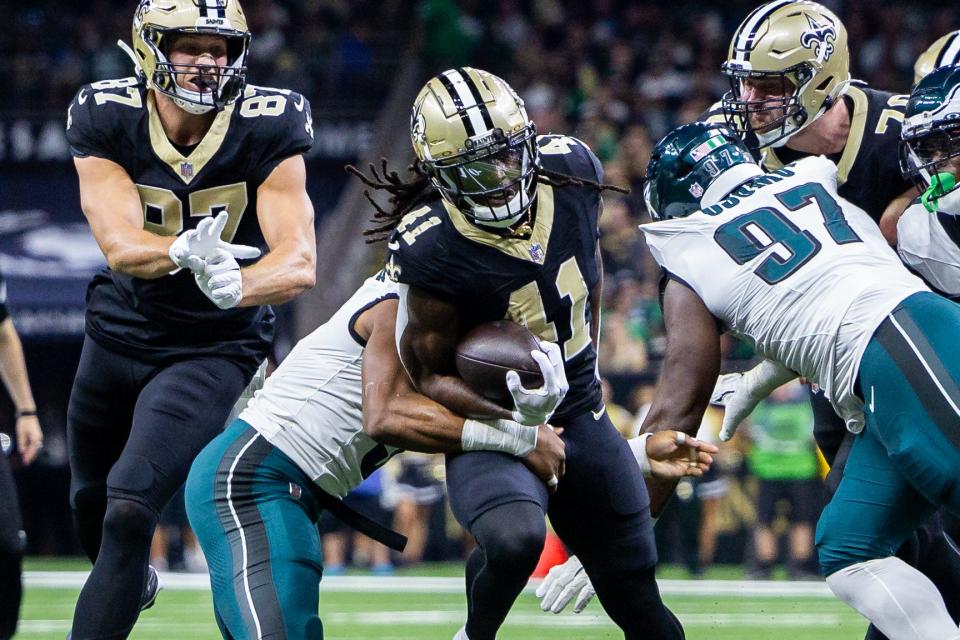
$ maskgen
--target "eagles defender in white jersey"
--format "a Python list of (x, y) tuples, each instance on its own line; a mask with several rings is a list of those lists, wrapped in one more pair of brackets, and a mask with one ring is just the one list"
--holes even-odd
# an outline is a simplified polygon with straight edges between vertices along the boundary
[[(368, 279), (329, 321), (301, 340), (226, 431), (207, 446), (196, 459), (187, 482), (187, 510), (210, 566), (216, 618), (225, 638), (272, 637), (319, 640), (323, 629), (317, 613), (322, 562), (315, 521), (324, 508), (386, 544), (403, 545), (398, 536), (345, 509), (339, 499), (401, 449), (446, 453), (482, 450), (520, 457), (543, 481), (562, 473), (565, 445), (546, 425), (526, 427), (505, 419), (480, 421), (462, 418), (413, 390), (396, 352), (397, 286), (382, 273)], [(676, 446), (677, 434), (669, 431), (645, 442), (655, 472), (667, 476), (698, 475), (711, 460), (705, 452), (699, 465), (688, 464), (688, 447), (699, 444), (687, 438), (686, 447)], [(564, 375), (561, 368), (542, 371), (545, 380)]]
[(897, 223), (898, 237), (897, 250), (906, 265), (916, 272), (934, 289), (954, 299), (960, 298), (960, 189), (958, 183), (960, 172), (960, 66), (942, 66), (923, 77), (916, 85), (911, 94), (902, 131), (901, 162), (904, 174), (914, 180), (920, 195), (907, 209)]
[[(892, 555), (904, 539), (940, 505), (960, 514), (956, 470), (960, 464), (960, 350), (955, 349), (955, 329), (960, 323), (960, 306), (933, 293), (902, 266), (866, 213), (836, 195), (835, 171), (826, 159), (810, 158), (765, 175), (736, 136), (723, 127), (698, 123), (675, 129), (656, 146), (646, 174), (645, 195), (654, 222), (640, 227), (665, 274), (661, 293), (669, 345), (657, 393), (641, 430), (652, 433), (668, 427), (694, 434), (711, 394), (720, 364), (719, 334), (728, 330), (751, 342), (763, 355), (823, 386), (856, 435), (839, 487), (817, 525), (817, 546), (821, 570), (833, 592), (867, 617), (889, 638), (944, 639), (960, 636), (936, 588), (925, 576)], [(654, 511), (663, 505), (673, 484), (654, 481), (651, 496)]]

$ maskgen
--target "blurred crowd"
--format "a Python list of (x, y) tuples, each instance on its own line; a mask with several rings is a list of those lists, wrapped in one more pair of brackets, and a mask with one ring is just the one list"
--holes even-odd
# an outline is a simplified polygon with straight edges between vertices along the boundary
[[(691, 1), (667, 2), (596, 0), (586, 3), (573, 0), (421, 0), (420, 13), (424, 28), (424, 56), (430, 69), (469, 64), (499, 74), (519, 92), (540, 132), (572, 134), (589, 144), (604, 164), (606, 182), (632, 188), (630, 196), (605, 195), (601, 245), (607, 277), (604, 295), (601, 371), (612, 379), (616, 397), (634, 411), (640, 406), (634, 392), (639, 383), (655, 377), (665, 344), (658, 300), (658, 272), (635, 226), (647, 220), (640, 190), (648, 157), (655, 142), (673, 126), (698, 119), (730, 86), (720, 69), (736, 26), (761, 2), (742, 0), (719, 2)], [(909, 92), (915, 59), (938, 37), (960, 26), (960, 9), (955, 3), (931, 2), (906, 6), (870, 0), (826, 0), (822, 3), (837, 11), (848, 31), (853, 77), (892, 92)], [(731, 359), (751, 357), (742, 345), (729, 343), (725, 355)]]
[[(519, 91), (540, 131), (572, 134), (588, 143), (603, 162), (607, 183), (631, 187), (630, 196), (606, 195), (601, 242), (606, 274), (600, 354), (608, 410), (624, 436), (635, 435), (649, 402), (665, 346), (657, 270), (635, 227), (647, 219), (639, 189), (652, 145), (672, 126), (694, 120), (730, 88), (720, 71), (733, 30), (758, 2), (750, 0), (655, 2), (635, 0), (421, 0), (415, 4), (397, 0), (244, 0), (252, 38), (249, 79), (256, 84), (293, 87), (310, 98), (315, 109), (376, 109), (390, 82), (383, 70), (397, 64), (408, 49), (406, 16), (416, 7), (415, 35), (427, 75), (452, 66), (471, 65), (497, 73)], [(735, 443), (724, 447), (709, 478), (683, 482), (657, 529), (663, 559), (684, 564), (696, 575), (712, 562), (748, 562), (752, 574), (764, 578), (781, 559), (792, 576), (805, 576), (810, 570), (812, 529), (822, 501), (806, 389), (796, 384), (774, 394), (758, 411)], [(96, 0), (83, 4), (36, 0), (26, 3), (0, 3), (2, 114), (61, 113), (81, 83), (131, 74), (131, 63), (116, 45), (118, 37), (129, 42), (133, 0)], [(404, 456), (370, 478), (350, 500), (411, 538), (406, 556), (392, 555), (332, 521), (322, 524), (328, 575), (359, 563), (386, 574), (398, 563), (464, 557), (470, 544), (444, 507), (442, 458)], [(954, 1), (899, 6), (874, 0), (826, 1), (848, 27), (853, 75), (883, 90), (908, 91), (915, 58), (939, 36), (960, 26), (960, 9)], [(154, 548), (154, 564), (203, 569), (184, 517), (175, 504), (166, 514)], [(744, 345), (727, 340), (724, 355), (746, 367), (753, 354)], [(720, 409), (709, 409), (700, 435), (715, 438), (722, 415)], [(62, 551), (54, 542), (32, 539), (33, 550)]]
[[(373, 104), (382, 97), (389, 69), (398, 61), (393, 44), (407, 40), (400, 31), (406, 25), (409, 12), (402, 0), (247, 0), (243, 5), (252, 34), (248, 77), (254, 84), (295, 88), (309, 98), (315, 107), (339, 109)], [(79, 87), (89, 81), (132, 76), (132, 63), (116, 43), (120, 38), (129, 44), (136, 0), (94, 0), (88, 3), (66, 3), (53, 0), (36, 0), (26, 3), (0, 3), (0, 50), (6, 63), (0, 66), (0, 84), (5, 90), (0, 112), (17, 115), (58, 113), (64, 110)]]

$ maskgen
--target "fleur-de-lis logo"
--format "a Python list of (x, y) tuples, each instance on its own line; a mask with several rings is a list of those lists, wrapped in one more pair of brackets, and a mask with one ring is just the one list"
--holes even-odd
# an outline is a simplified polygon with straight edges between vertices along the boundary
[(422, 101), (415, 105), (415, 107), (411, 115), (411, 132), (413, 139), (422, 144), (426, 137), (426, 125), (424, 116), (422, 115), (423, 103)]
[(801, 46), (812, 49), (817, 59), (821, 62), (826, 62), (835, 50), (834, 43), (838, 34), (832, 24), (823, 24), (819, 23), (809, 15), (805, 15), (810, 28), (801, 35), (800, 42)]

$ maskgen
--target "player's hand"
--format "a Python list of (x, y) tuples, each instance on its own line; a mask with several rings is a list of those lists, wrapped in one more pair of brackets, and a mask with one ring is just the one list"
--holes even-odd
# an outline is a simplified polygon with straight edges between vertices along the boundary
[(168, 254), (172, 261), (180, 268), (187, 268), (196, 273), (202, 271), (205, 261), (215, 255), (216, 251), (221, 250), (228, 252), (232, 257), (239, 259), (252, 259), (260, 256), (260, 250), (255, 247), (228, 243), (221, 240), (221, 235), (228, 221), (228, 214), (225, 210), (214, 217), (208, 217), (201, 221), (195, 229), (189, 230), (179, 235), (170, 246)]
[(571, 556), (565, 563), (552, 567), (536, 591), (536, 596), (542, 599), (540, 604), (541, 610), (559, 614), (575, 597), (574, 613), (580, 613), (594, 596), (595, 592), (588, 576), (581, 563), (576, 556)]
[(239, 304), (243, 297), (242, 286), (242, 276), (239, 265), (234, 257), (226, 251), (217, 249), (213, 255), (205, 260), (203, 268), (200, 272), (195, 273), (195, 279), (200, 290), (220, 309), (227, 309), (235, 307)]
[(544, 383), (538, 389), (527, 389), (522, 386), (519, 375), (515, 370), (506, 373), (506, 383), (515, 405), (512, 417), (514, 421), (526, 426), (533, 426), (546, 423), (563, 400), (569, 388), (569, 384), (566, 378), (563, 359), (559, 346), (551, 342), (541, 341), (539, 350), (532, 351), (531, 355), (540, 368)]
[(696, 439), (678, 431), (665, 430), (655, 433), (645, 440), (646, 451), (652, 477), (666, 479), (677, 479), (687, 476), (699, 477), (708, 470), (713, 461), (712, 455), (720, 451), (716, 446)]
[(525, 465), (547, 485), (549, 493), (554, 493), (557, 489), (560, 480), (565, 475), (565, 444), (559, 435), (564, 430), (560, 428), (555, 430), (546, 424), (538, 426), (537, 442), (534, 450), (521, 459)]
[(17, 447), (24, 465), (30, 465), (38, 454), (43, 446), (43, 436), (38, 417), (33, 415), (25, 415), (19, 417), (16, 422)]
[(741, 422), (753, 411), (757, 404), (778, 387), (797, 377), (795, 373), (776, 361), (765, 359), (758, 365), (744, 373), (732, 373), (719, 376), (711, 397), (711, 402), (725, 407), (724, 418), (719, 436), (722, 441), (730, 440)]

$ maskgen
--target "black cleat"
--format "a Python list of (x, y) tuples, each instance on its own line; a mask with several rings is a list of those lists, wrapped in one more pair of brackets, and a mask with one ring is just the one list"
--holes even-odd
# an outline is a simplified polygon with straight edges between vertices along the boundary
[[(155, 603), (159, 592), (162, 588), (157, 570), (151, 565), (148, 565), (148, 571), (147, 580), (141, 597), (140, 608), (140, 612), (152, 607)], [(72, 636), (72, 631), (67, 633), (65, 640), (71, 640)]]
[(162, 588), (157, 570), (152, 565), (148, 565), (148, 571), (147, 580), (141, 598), (140, 611), (146, 610), (152, 607), (155, 603), (159, 592)]

